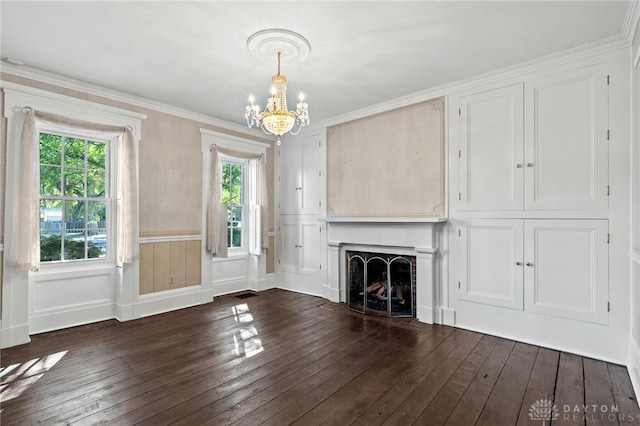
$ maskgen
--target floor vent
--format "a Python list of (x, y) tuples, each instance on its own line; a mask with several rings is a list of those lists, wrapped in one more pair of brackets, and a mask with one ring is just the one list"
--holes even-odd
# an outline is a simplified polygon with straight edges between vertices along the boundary
[(250, 297), (257, 296), (257, 293), (253, 292), (243, 292), (245, 293), (241, 293), (234, 296), (237, 298), (238, 298), (242, 299)]

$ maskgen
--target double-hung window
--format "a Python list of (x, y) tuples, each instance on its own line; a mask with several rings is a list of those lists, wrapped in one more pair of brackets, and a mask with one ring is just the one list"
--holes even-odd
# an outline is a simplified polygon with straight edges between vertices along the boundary
[(111, 220), (111, 195), (110, 175), (111, 141), (84, 137), (80, 134), (73, 135), (41, 131), (39, 135), (40, 171), (40, 252), (41, 262), (60, 262), (107, 258), (112, 257), (112, 250), (109, 237)]
[(246, 162), (238, 160), (222, 159), (220, 163), (221, 175), (221, 193), (220, 191), (221, 204), (226, 205), (227, 215), (227, 227), (226, 231), (227, 239), (227, 246), (230, 251), (246, 251), (245, 223), (246, 209), (245, 178)]

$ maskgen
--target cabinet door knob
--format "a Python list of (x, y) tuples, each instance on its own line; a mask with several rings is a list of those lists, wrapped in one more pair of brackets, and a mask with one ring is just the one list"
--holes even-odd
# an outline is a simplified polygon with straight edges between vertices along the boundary
[(529, 162), (527, 163), (527, 167), (531, 168), (532, 166), (533, 168), (534, 164)]
[(533, 263), (529, 262), (527, 262), (526, 265), (527, 266), (531, 267), (534, 266)]
[(524, 166), (520, 163), (516, 163), (515, 166), (517, 168), (521, 168)]
[(522, 266), (522, 262), (518, 261), (516, 263), (517, 266)]

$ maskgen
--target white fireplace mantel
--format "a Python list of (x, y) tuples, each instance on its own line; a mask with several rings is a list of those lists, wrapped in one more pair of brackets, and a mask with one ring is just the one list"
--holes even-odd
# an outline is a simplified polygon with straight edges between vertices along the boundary
[(326, 221), (327, 227), (329, 289), (329, 298), (334, 301), (346, 302), (346, 259), (345, 250), (355, 246), (362, 251), (411, 254), (416, 256), (416, 300), (417, 304), (416, 315), (419, 321), (430, 323), (436, 322), (436, 312), (438, 304), (439, 275), (436, 266), (439, 236), (446, 218), (404, 218), (394, 217), (388, 218), (366, 217), (328, 217)]

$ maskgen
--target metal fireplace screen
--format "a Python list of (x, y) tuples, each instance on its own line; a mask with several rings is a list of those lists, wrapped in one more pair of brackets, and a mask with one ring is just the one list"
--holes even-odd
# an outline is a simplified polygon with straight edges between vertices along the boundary
[(415, 317), (416, 305), (416, 257), (400, 255), (363, 252), (347, 251), (347, 279), (348, 287), (347, 295), (349, 308), (362, 313), (395, 317)]

